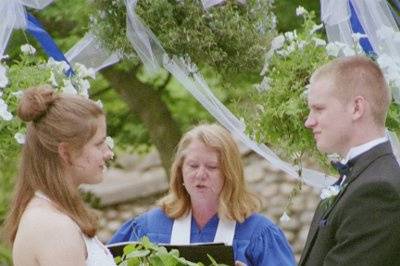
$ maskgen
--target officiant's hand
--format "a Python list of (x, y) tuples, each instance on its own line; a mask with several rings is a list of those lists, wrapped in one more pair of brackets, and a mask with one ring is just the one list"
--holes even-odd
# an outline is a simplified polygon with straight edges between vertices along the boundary
[(240, 261), (235, 261), (235, 266), (248, 266), (246, 264)]

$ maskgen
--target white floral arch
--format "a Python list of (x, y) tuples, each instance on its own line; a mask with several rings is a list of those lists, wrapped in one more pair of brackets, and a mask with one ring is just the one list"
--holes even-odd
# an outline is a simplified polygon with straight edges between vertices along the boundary
[[(282, 160), (270, 149), (266, 146), (255, 142), (245, 133), (245, 123), (236, 117), (216, 98), (195, 66), (183, 58), (169, 57), (156, 37), (135, 12), (137, 0), (125, 0), (127, 15), (127, 37), (147, 70), (151, 72), (156, 72), (162, 67), (172, 74), (215, 118), (221, 124), (250, 148), (263, 157), (270, 163), (295, 178), (299, 178), (297, 168), (289, 163)], [(321, 0), (321, 18), (324, 22), (328, 37), (329, 43), (343, 43), (349, 46), (353, 46), (354, 42), (353, 34), (350, 23), (350, 2), (353, 6), (367, 37), (378, 56), (378, 62), (384, 71), (388, 81), (394, 83), (396, 88), (392, 94), (396, 102), (400, 103), (400, 48), (400, 33), (385, 0)], [(80, 63), (97, 71), (119, 61), (120, 56), (116, 53), (109, 53), (104, 50), (92, 34), (88, 34), (66, 53), (66, 58), (72, 63)], [(26, 27), (25, 6), (41, 9), (54, 0), (38, 0), (34, 1), (22, 0), (13, 1), (1, 1), (0, 6), (0, 14), (8, 14), (0, 26), (0, 59), (1, 59), (13, 29)], [(333, 183), (335, 179), (323, 173), (310, 169), (302, 169), (304, 183), (317, 188), (323, 188)], [(400, 146), (395, 134), (388, 133), (395, 151), (397, 158), (400, 158)], [(210, 8), (225, 0), (202, 0), (204, 9)], [(245, 0), (237, 1), (245, 5)], [(346, 55), (344, 49), (341, 55)]]

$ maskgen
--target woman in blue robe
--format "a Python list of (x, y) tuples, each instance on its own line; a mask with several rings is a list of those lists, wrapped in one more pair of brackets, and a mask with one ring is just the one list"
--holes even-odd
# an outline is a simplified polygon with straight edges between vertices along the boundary
[(281, 230), (267, 218), (257, 213), (260, 208), (260, 202), (255, 195), (248, 191), (245, 184), (243, 167), (238, 147), (229, 132), (216, 124), (200, 125), (187, 132), (180, 141), (170, 174), (170, 190), (167, 196), (160, 200), (160, 208), (154, 209), (126, 222), (112, 238), (109, 244), (127, 241), (136, 241), (146, 235), (153, 243), (176, 244), (182, 244), (212, 242), (224, 242), (233, 246), (235, 265), (291, 266), (296, 264), (291, 248)]

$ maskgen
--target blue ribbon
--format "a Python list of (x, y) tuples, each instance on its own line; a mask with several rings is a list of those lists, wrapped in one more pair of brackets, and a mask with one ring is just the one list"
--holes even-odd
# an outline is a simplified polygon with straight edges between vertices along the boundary
[[(365, 34), (365, 32), (358, 18), (351, 1), (349, 1), (349, 3), (351, 14), (350, 21), (353, 32), (356, 33)], [(359, 42), (362, 48), (367, 55), (375, 55), (375, 53), (370, 42), (369, 41), (367, 37), (363, 37), (365, 38), (360, 38)]]
[(74, 73), (70, 64), (62, 52), (58, 47), (52, 38), (49, 34), (43, 27), (41, 24), (35, 17), (28, 13), (27, 16), (27, 30), (40, 44), (46, 54), (50, 57), (57, 61), (65, 61), (70, 67), (65, 74), (69, 77), (73, 75)]

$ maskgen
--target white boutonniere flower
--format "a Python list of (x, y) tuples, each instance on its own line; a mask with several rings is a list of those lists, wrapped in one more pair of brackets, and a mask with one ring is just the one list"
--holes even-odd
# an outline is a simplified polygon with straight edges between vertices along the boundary
[(347, 184), (346, 184), (342, 186), (340, 185), (332, 185), (322, 189), (320, 196), (322, 203), (321, 203), (324, 208), (327, 209), (333, 204), (337, 196), (340, 192), (341, 190), (345, 188)]
[(322, 189), (320, 196), (321, 200), (324, 200), (332, 197), (336, 197), (340, 191), (340, 187), (337, 185), (333, 186), (329, 186), (325, 188)]

